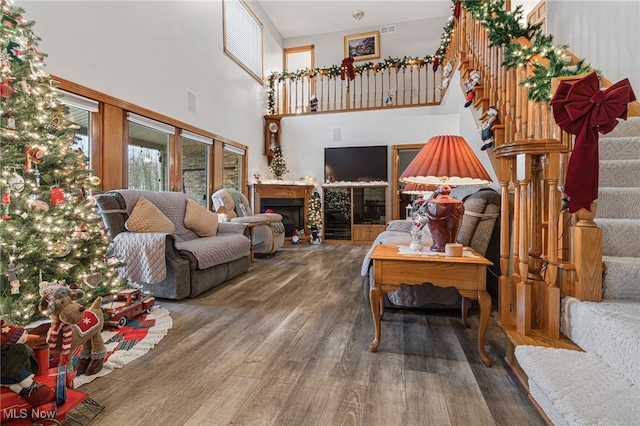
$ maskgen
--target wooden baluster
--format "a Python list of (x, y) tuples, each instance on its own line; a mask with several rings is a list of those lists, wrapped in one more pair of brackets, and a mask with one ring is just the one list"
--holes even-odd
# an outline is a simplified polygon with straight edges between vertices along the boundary
[[(363, 87), (364, 77), (362, 74), (358, 74), (360, 81), (360, 91), (359, 102), (359, 106), (356, 106), (357, 107), (362, 108), (363, 106), (363, 93), (364, 89)], [(354, 105), (355, 107), (355, 102), (354, 101)]]
[(546, 284), (541, 275), (543, 265), (542, 254), (542, 232), (541, 223), (543, 215), (542, 212), (542, 170), (540, 156), (534, 154), (531, 158), (531, 176), (529, 186), (529, 203), (530, 207), (528, 232), (529, 232), (528, 271), (527, 281), (532, 289), (532, 298), (531, 302), (532, 318), (532, 326), (537, 329), (544, 328), (544, 321), (546, 316), (543, 314), (544, 300), (544, 296), (546, 292)]
[(410, 66), (410, 104), (414, 105), (413, 92), (413, 74), (414, 66), (412, 63)]
[(514, 157), (512, 158), (511, 171), (511, 180), (514, 184), (513, 216), (511, 229), (513, 234), (512, 249), (513, 266), (512, 281), (512, 287), (513, 291), (511, 293), (513, 298), (512, 302), (512, 306), (516, 307), (516, 313), (517, 311), (517, 285), (522, 280), (520, 274), (519, 268), (520, 258), (519, 252), (520, 240), (520, 210), (521, 206), (520, 199), (520, 191), (518, 186), (517, 171), (517, 164)]
[(546, 335), (558, 340), (560, 332), (560, 290), (557, 285), (558, 275), (558, 230), (557, 221), (559, 216), (560, 204), (560, 195), (557, 188), (560, 169), (560, 154), (557, 153), (547, 154), (545, 168), (545, 175), (547, 179), (548, 187), (548, 231), (547, 236), (548, 240), (547, 245), (547, 280), (548, 284), (546, 288)]
[(512, 158), (503, 157), (499, 159), (499, 179), (501, 190), (501, 202), (500, 225), (501, 229), (500, 238), (500, 267), (499, 288), (499, 303), (500, 323), (504, 326), (510, 326), (514, 324), (513, 295), (512, 288), (509, 276), (510, 240), (509, 226), (510, 216), (509, 191), (509, 186), (512, 170), (511, 171)]
[(520, 154), (516, 156), (517, 169), (516, 167), (519, 196), (519, 244), (518, 248), (519, 258), (519, 263), (518, 267), (521, 280), (517, 285), (517, 322), (516, 327), (518, 332), (522, 335), (529, 335), (531, 332), (531, 315), (532, 289), (527, 280), (529, 268), (528, 261), (528, 226), (529, 222), (528, 205), (528, 188), (531, 178), (531, 158), (526, 154)]

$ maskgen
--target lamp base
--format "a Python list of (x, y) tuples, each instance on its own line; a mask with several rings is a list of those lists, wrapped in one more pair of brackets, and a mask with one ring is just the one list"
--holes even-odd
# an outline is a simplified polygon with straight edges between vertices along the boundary
[(428, 201), (427, 210), (428, 226), (432, 236), (433, 244), (429, 250), (436, 252), (445, 252), (445, 247), (447, 243), (455, 243), (465, 209), (463, 202), (450, 196), (451, 187), (443, 185), (437, 191), (441, 194), (437, 197)]

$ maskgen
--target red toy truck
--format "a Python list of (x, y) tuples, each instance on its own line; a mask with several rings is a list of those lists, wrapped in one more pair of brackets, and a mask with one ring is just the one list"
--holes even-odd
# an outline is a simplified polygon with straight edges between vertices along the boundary
[(155, 297), (148, 294), (142, 294), (139, 289), (132, 288), (119, 291), (112, 300), (102, 305), (102, 309), (107, 313), (108, 317), (104, 325), (112, 326), (120, 328), (126, 325), (127, 321), (133, 319), (144, 312), (150, 312), (152, 307), (155, 303)]

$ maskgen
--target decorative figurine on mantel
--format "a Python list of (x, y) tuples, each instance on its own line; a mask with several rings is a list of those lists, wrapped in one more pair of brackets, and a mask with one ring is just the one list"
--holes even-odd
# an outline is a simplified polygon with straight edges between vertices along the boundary
[(274, 155), (270, 165), (269, 170), (274, 176), (278, 180), (283, 180), (282, 176), (290, 171), (287, 168), (286, 163), (284, 159), (280, 145), (276, 144), (273, 148)]

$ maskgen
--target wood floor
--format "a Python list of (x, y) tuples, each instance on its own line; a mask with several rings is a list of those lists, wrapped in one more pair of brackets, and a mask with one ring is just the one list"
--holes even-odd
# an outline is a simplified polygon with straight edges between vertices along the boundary
[(477, 352), (477, 309), (470, 312), (471, 330), (461, 326), (458, 311), (423, 312), (387, 309), (382, 324), (382, 341), (377, 353), (371, 353), (368, 347), (374, 332), (370, 309), (363, 301), (361, 263), (368, 246), (287, 244), (274, 258), (257, 260), (246, 274), (196, 298), (177, 302), (160, 300), (158, 304), (171, 312), (173, 327), (162, 341), (146, 355), (120, 369), (79, 388), (107, 408), (90, 424), (95, 425), (385, 425), (540, 425), (544, 424), (504, 360), (504, 335), (491, 317), (487, 334), (487, 351), (493, 362), (492, 368), (485, 367)]

